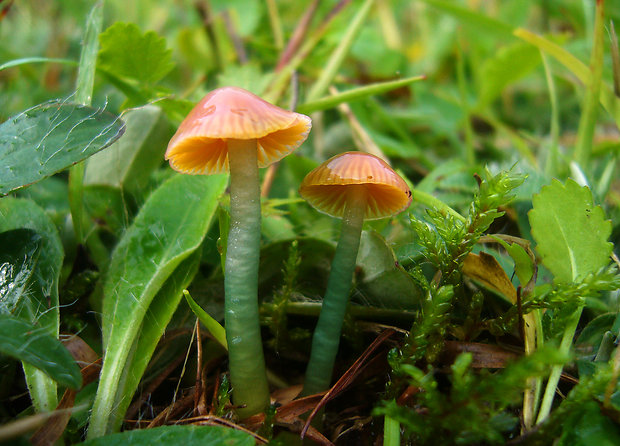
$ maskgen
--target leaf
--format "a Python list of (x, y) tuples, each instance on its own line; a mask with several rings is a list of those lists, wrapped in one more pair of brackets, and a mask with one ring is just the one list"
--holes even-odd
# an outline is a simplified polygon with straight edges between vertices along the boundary
[(16, 229), (0, 233), (0, 245), (2, 249), (0, 253), (0, 314), (10, 315), (16, 312), (21, 301), (26, 298), (33, 274), (40, 252), (41, 237), (35, 231), (28, 229)]
[(515, 288), (504, 270), (493, 256), (484, 252), (480, 252), (479, 254), (469, 253), (463, 264), (462, 272), (471, 278), (479, 282), (489, 289), (503, 296), (509, 301), (514, 304), (516, 301), (517, 296)]
[(415, 76), (396, 80), (376, 83), (352, 89), (302, 104), (296, 110), (297, 112), (307, 114), (328, 109), (333, 108), (342, 103), (363, 99), (370, 96), (382, 94), (396, 89), (404, 87), (412, 83), (426, 79), (426, 76)]
[(139, 83), (152, 85), (161, 79), (173, 69), (174, 65), (172, 58), (172, 51), (166, 48), (165, 38), (159, 36), (153, 31), (142, 32), (136, 24), (116, 22), (100, 35), (99, 68), (122, 78), (127, 78)]
[(181, 263), (167, 280), (154, 298), (144, 319), (135, 347), (131, 352), (123, 372), (120, 385), (115, 398), (115, 408), (110, 424), (113, 430), (119, 429), (135, 392), (152, 357), (156, 347), (181, 299), (183, 290), (187, 287), (194, 277), (198, 269), (201, 255), (200, 249), (198, 249)]
[(53, 58), (41, 57), (27, 57), (25, 58), (21, 58), (9, 61), (0, 65), (0, 71), (9, 68), (28, 64), (35, 63), (55, 63), (69, 65), (79, 65), (76, 61), (68, 59)]
[(86, 441), (79, 444), (83, 446), (123, 446), (127, 445), (140, 446), (160, 446), (171, 445), (198, 446), (253, 446), (256, 442), (250, 434), (237, 430), (216, 426), (204, 426), (190, 425), (184, 426), (172, 425), (146, 429), (132, 430)]
[(541, 62), (540, 54), (538, 50), (530, 45), (518, 43), (503, 47), (499, 49), (495, 56), (485, 61), (482, 66), (480, 75), (481, 83), (479, 87), (480, 93), (479, 101), (482, 109), (496, 99), (505, 87), (515, 82), (528, 74), (536, 68)]
[(478, 30), (495, 34), (499, 37), (509, 36), (512, 32), (512, 27), (508, 24), (474, 11), (470, 8), (462, 6), (453, 2), (442, 0), (422, 0), (423, 2), (443, 11), (453, 16), (459, 20), (459, 23), (475, 27)]
[[(59, 311), (58, 282), (64, 254), (62, 244), (56, 228), (44, 211), (33, 202), (29, 200), (6, 197), (0, 200), (0, 232), (14, 229), (27, 228), (34, 230), (41, 236), (41, 247), (38, 261), (33, 272), (32, 285), (29, 289), (28, 299), (24, 299), (20, 305), (20, 318), (42, 327), (50, 336), (57, 337), (59, 330)], [(38, 412), (54, 410), (57, 403), (56, 388), (56, 383), (39, 371), (28, 364), (24, 364), (24, 370), (31, 397)]]
[(137, 190), (145, 186), (153, 170), (160, 165), (170, 136), (172, 132), (167, 120), (160, 108), (153, 106), (145, 106), (128, 112), (123, 116), (127, 127), (124, 136), (113, 144), (106, 150), (95, 155), (87, 161), (84, 183), (88, 185), (94, 184), (101, 185), (108, 185), (131, 190)]
[(86, 27), (83, 38), (82, 47), (78, 72), (76, 83), (76, 94), (75, 101), (81, 104), (88, 105), (91, 104), (98, 50), (98, 36), (101, 31), (101, 27), (103, 19), (103, 2), (97, 2), (92, 8), (86, 20)]
[[(534, 273), (534, 255), (531, 250), (530, 242), (523, 239), (512, 239), (508, 236), (502, 238), (493, 235), (489, 237), (502, 245), (514, 262), (515, 273), (519, 280), (521, 286), (525, 287), (533, 277)], [(527, 250), (517, 242), (511, 240), (517, 240), (522, 243), (526, 244)]]
[(271, 80), (272, 76), (264, 72), (256, 61), (251, 61), (242, 65), (227, 64), (222, 72), (217, 75), (217, 84), (219, 87), (230, 86), (236, 86), (247, 90), (257, 95), (261, 95)]
[(307, 95), (308, 101), (313, 101), (324, 95), (337, 73), (349, 51), (355, 39), (358, 35), (373, 5), (374, 0), (365, 0), (363, 4), (358, 8), (355, 15), (348, 25), (342, 37), (339, 41), (337, 46), (333, 51), (325, 66), (321, 69), (319, 77), (312, 86)]
[(534, 239), (537, 243), (536, 249), (542, 258), (542, 262), (553, 274), (557, 282), (566, 283), (581, 279), (608, 264), (613, 245), (607, 241), (611, 233), (611, 222), (605, 219), (602, 208), (594, 206), (591, 191), (586, 187), (582, 187), (569, 178), (565, 185), (554, 179), (551, 184), (542, 188), (541, 192), (533, 196), (533, 208), (528, 214)]
[[(515, 36), (535, 46), (551, 56), (563, 65), (585, 85), (589, 85), (591, 81), (591, 74), (588, 66), (570, 53), (552, 41), (521, 28), (517, 28), (514, 32)], [(599, 101), (616, 122), (616, 126), (620, 128), (620, 98), (616, 97), (612, 88), (606, 83), (602, 83), (599, 97)]]
[(218, 343), (228, 350), (225, 331), (224, 327), (199, 306), (193, 299), (188, 291), (184, 289), (183, 294), (193, 313), (198, 317), (200, 321), (214, 337)]
[(0, 191), (0, 196), (18, 188), (31, 184), (66, 168), (88, 157), (111, 144), (123, 134), (125, 128), (121, 119), (101, 109), (74, 104), (54, 101), (38, 105), (15, 116), (0, 125)]
[(60, 384), (76, 389), (80, 387), (82, 382), (80, 370), (72, 356), (59, 340), (49, 334), (44, 328), (5, 314), (0, 314), (0, 352), (8, 355), (31, 365), (44, 372)]
[(587, 401), (584, 403), (580, 404), (578, 410), (571, 411), (562, 424), (562, 435), (556, 443), (559, 446), (587, 446), (591, 445), (604, 446), (611, 446), (620, 444), (620, 430), (614, 422), (602, 413), (598, 403), (594, 401)]
[(201, 176), (175, 175), (152, 193), (114, 251), (104, 287), (102, 326), (104, 345), (106, 352), (89, 432), (90, 438), (100, 436), (108, 431), (108, 420), (112, 413), (121, 375), (136, 340), (150, 304), (165, 282), (180, 263), (199, 247), (208, 229), (218, 204), (219, 196), (224, 192), (228, 179), (226, 175)]
[(360, 269), (359, 279), (356, 285), (364, 304), (381, 308), (402, 309), (418, 309), (422, 298), (422, 292), (410, 275), (398, 265), (396, 257), (392, 249), (381, 235), (373, 231), (363, 231), (361, 237), (357, 260), (357, 264)]

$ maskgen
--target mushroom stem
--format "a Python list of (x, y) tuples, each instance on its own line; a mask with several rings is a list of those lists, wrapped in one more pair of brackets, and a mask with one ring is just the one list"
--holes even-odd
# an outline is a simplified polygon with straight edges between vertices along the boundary
[(225, 325), (229, 354), (229, 365), (234, 404), (243, 407), (238, 410), (239, 417), (244, 418), (262, 411), (268, 406), (270, 398), (266, 375), (260, 330), (258, 298), (258, 273), (261, 227), (260, 188), (256, 144), (256, 140), (237, 140), (229, 139), (228, 143), (230, 172), (230, 227), (227, 246), (225, 280)]
[(361, 233), (366, 207), (366, 191), (364, 185), (354, 185), (349, 188), (343, 217), (340, 237), (332, 263), (326, 293), (324, 297), (320, 314), (313, 336), (310, 359), (306, 371), (303, 395), (310, 395), (326, 390), (331, 383), (332, 371), (338, 349), (343, 321), (347, 305), (357, 257)]

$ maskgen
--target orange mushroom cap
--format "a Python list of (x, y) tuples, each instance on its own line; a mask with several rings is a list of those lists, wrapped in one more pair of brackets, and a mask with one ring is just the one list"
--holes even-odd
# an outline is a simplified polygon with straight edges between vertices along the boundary
[(344, 212), (347, 193), (346, 188), (352, 185), (364, 185), (367, 196), (365, 219), (378, 219), (397, 214), (407, 208), (411, 202), (411, 192), (405, 181), (385, 162), (376, 156), (361, 152), (345, 152), (331, 158), (310, 172), (304, 179), (299, 190), (302, 197), (318, 210), (332, 216), (341, 218)]
[(282, 109), (241, 88), (231, 87), (223, 87), (210, 92), (198, 103), (181, 124), (169, 143), (165, 156), (172, 168), (182, 173), (195, 174), (213, 174), (229, 171), (227, 139), (249, 140), (256, 139), (257, 145), (259, 167), (265, 167), (281, 159), (301, 145), (307, 137), (311, 127), (310, 117)]

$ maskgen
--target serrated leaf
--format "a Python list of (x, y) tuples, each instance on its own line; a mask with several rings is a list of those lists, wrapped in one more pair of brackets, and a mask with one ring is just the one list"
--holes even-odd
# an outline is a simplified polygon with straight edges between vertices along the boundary
[(98, 67), (118, 77), (130, 79), (137, 82), (152, 85), (158, 81), (171, 71), (174, 66), (171, 56), (172, 51), (166, 48), (165, 38), (159, 36), (153, 31), (142, 32), (138, 26), (132, 23), (125, 23), (117, 22), (100, 34), (100, 46)]
[(254, 438), (248, 433), (238, 430), (216, 426), (181, 425), (171, 425), (145, 429), (138, 429), (110, 435), (80, 443), (83, 446), (123, 446), (127, 445), (140, 446), (157, 446), (174, 445), (195, 446), (253, 446), (255, 442)]
[(49, 334), (46, 329), (9, 315), (0, 314), (0, 352), (6, 354), (30, 365), (46, 373), (50, 378), (63, 385), (76, 389), (80, 388), (82, 380), (80, 369), (69, 352), (59, 340)]
[(114, 402), (121, 376), (138, 336), (152, 301), (178, 265), (199, 247), (207, 231), (218, 204), (218, 199), (225, 189), (228, 179), (227, 175), (198, 176), (176, 175), (153, 192), (115, 249), (104, 286), (104, 297), (102, 319), (103, 340), (106, 351), (96, 400), (92, 415), (89, 436), (94, 437), (105, 434), (109, 429), (109, 420), (115, 407)]
[(608, 264), (613, 245), (607, 241), (611, 233), (611, 222), (605, 219), (602, 208), (594, 205), (591, 191), (586, 187), (582, 187), (569, 178), (564, 186), (559, 180), (553, 180), (551, 184), (542, 188), (541, 192), (533, 197), (533, 208), (528, 214), (532, 230), (532, 234), (537, 244), (536, 249), (542, 258), (542, 262), (553, 274), (556, 281), (566, 283), (578, 280)]
[(35, 231), (28, 229), (16, 229), (0, 233), (0, 267), (0, 314), (12, 314), (16, 312), (20, 303), (27, 295), (28, 289), (40, 252), (41, 237)]
[(124, 136), (113, 144), (106, 150), (95, 155), (87, 161), (84, 181), (85, 185), (108, 185), (131, 190), (137, 190), (146, 184), (153, 170), (161, 164), (165, 149), (172, 132), (169, 124), (160, 108), (153, 106), (146, 106), (128, 112), (123, 116), (127, 127)]
[(101, 109), (75, 104), (54, 101), (36, 106), (8, 119), (0, 125), (0, 196), (18, 188), (31, 184), (66, 168), (88, 157), (111, 144), (123, 134), (124, 128), (123, 122), (118, 117)]

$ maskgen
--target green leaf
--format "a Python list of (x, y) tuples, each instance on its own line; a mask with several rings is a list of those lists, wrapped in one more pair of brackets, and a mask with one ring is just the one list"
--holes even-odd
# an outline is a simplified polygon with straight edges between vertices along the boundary
[(99, 67), (103, 70), (122, 78), (127, 78), (139, 83), (151, 85), (159, 81), (175, 67), (171, 57), (172, 51), (166, 48), (165, 38), (159, 36), (153, 31), (142, 32), (136, 24), (117, 22), (104, 31), (100, 36)]
[(575, 181), (568, 179), (565, 185), (554, 179), (551, 184), (542, 188), (541, 192), (533, 197), (533, 208), (528, 214), (534, 239), (537, 243), (536, 249), (542, 258), (542, 262), (554, 275), (556, 281), (567, 283), (581, 279), (608, 264), (613, 245), (607, 241), (611, 233), (611, 222), (606, 220), (602, 208), (594, 205), (592, 195), (588, 188), (579, 186)]
[[(64, 254), (62, 244), (56, 228), (51, 220), (42, 209), (30, 200), (7, 197), (0, 200), (0, 232), (22, 228), (31, 229), (41, 235), (41, 244), (39, 257), (34, 270), (31, 284), (27, 297), (20, 304), (20, 318), (43, 328), (50, 336), (57, 337), (59, 332), (59, 308), (58, 283)], [(54, 409), (57, 403), (56, 384), (45, 375), (28, 364), (24, 364), (24, 370), (31, 397), (37, 411), (49, 411)]]
[(252, 446), (256, 443), (251, 435), (242, 431), (218, 426), (204, 426), (190, 425), (184, 426), (172, 425), (146, 429), (131, 430), (122, 433), (114, 434), (80, 443), (83, 446), (123, 446), (127, 445), (140, 446), (161, 446), (174, 445), (195, 446)]
[(115, 411), (110, 422), (113, 430), (118, 430), (123, 420), (125, 413), (131, 402), (134, 394), (163, 333), (178, 305), (182, 297), (183, 290), (189, 285), (198, 269), (202, 251), (198, 249), (181, 263), (175, 270), (162, 287), (151, 303), (147, 314), (144, 319), (135, 347), (131, 352), (123, 372), (120, 385), (115, 399)]
[(16, 229), (0, 233), (0, 245), (2, 249), (0, 253), (0, 314), (15, 314), (22, 300), (28, 298), (28, 291), (40, 251), (41, 238), (35, 231), (28, 229)]
[(594, 401), (590, 401), (579, 405), (579, 410), (572, 411), (567, 418), (562, 424), (563, 430), (561, 438), (557, 441), (558, 446), (587, 446), (591, 445), (604, 446), (611, 446), (620, 444), (620, 430), (617, 425), (606, 416), (602, 414), (598, 403)]
[(247, 90), (259, 96), (264, 91), (272, 77), (272, 76), (264, 73), (259, 64), (255, 61), (251, 61), (242, 65), (227, 64), (222, 72), (217, 75), (217, 83), (219, 87), (230, 86), (236, 86)]
[(91, 438), (103, 435), (109, 430), (108, 421), (114, 409), (114, 399), (125, 367), (151, 303), (166, 281), (179, 264), (199, 247), (208, 229), (218, 204), (219, 196), (224, 192), (228, 179), (227, 175), (201, 176), (175, 175), (152, 193), (114, 251), (104, 287), (102, 326), (104, 345), (106, 352), (89, 432)]
[(407, 78), (384, 82), (376, 83), (348, 90), (340, 93), (302, 104), (296, 110), (297, 112), (307, 114), (328, 109), (333, 108), (342, 103), (358, 100), (374, 95), (382, 94), (411, 84), (418, 81), (424, 80), (426, 76), (414, 76)]
[(123, 134), (124, 126), (121, 119), (101, 109), (74, 104), (57, 102), (50, 102), (38, 105), (15, 116), (0, 125), (0, 191), (0, 196), (18, 188), (36, 182), (86, 158), (111, 144)]
[(337, 73), (343, 62), (368, 15), (374, 0), (367, 0), (358, 8), (357, 12), (349, 24), (344, 34), (340, 40), (337, 46), (332, 53), (326, 65), (320, 71), (320, 76), (312, 86), (307, 95), (308, 101), (313, 101), (324, 95)]
[(183, 294), (189, 306), (194, 314), (198, 317), (200, 321), (220, 344), (227, 349), (227, 344), (225, 330), (220, 323), (203, 310), (193, 299), (188, 291), (184, 289)]
[[(588, 66), (563, 48), (550, 40), (535, 34), (522, 28), (519, 28), (514, 31), (515, 36), (533, 45), (548, 54), (562, 64), (576, 76), (582, 84), (587, 85), (591, 84), (592, 78), (591, 73)], [(602, 83), (600, 90), (599, 101), (616, 122), (616, 126), (620, 128), (620, 98), (615, 95), (613, 89), (606, 83)]]
[(455, 2), (440, 0), (422, 0), (422, 2), (430, 5), (438, 9), (455, 17), (462, 24), (472, 26), (477, 30), (488, 32), (495, 34), (499, 37), (503, 37), (510, 36), (512, 29), (510, 25), (482, 14), (474, 11), (470, 8), (461, 6)]
[(81, 387), (82, 379), (80, 370), (72, 356), (59, 340), (48, 334), (46, 329), (17, 318), (4, 314), (0, 314), (0, 351), (8, 355), (31, 365), (43, 371), (51, 378), (60, 384), (76, 389)]
[(86, 27), (83, 38), (78, 74), (76, 82), (76, 94), (75, 101), (81, 104), (91, 105), (93, 87), (94, 83), (97, 58), (98, 48), (98, 36), (101, 31), (101, 27), (103, 19), (103, 2), (97, 2), (92, 8), (87, 18)]
[(107, 185), (135, 190), (145, 186), (153, 170), (161, 164), (168, 140), (172, 132), (169, 124), (160, 108), (153, 106), (146, 106), (141, 108), (132, 110), (123, 115), (127, 127), (124, 136), (113, 144), (106, 150), (95, 155), (87, 161), (84, 183), (88, 185)]
[(68, 59), (51, 58), (43, 57), (28, 57), (12, 60), (1, 65), (0, 66), (0, 71), (9, 68), (28, 64), (35, 63), (55, 63), (69, 65), (77, 66), (78, 64), (76, 61)]
[(361, 294), (363, 303), (381, 308), (402, 309), (418, 309), (422, 298), (422, 292), (410, 275), (401, 267), (397, 263), (395, 254), (382, 236), (375, 231), (363, 231), (361, 237), (357, 260), (357, 264), (360, 269), (360, 279), (357, 283), (358, 290)]
[(541, 63), (541, 59), (539, 51), (530, 45), (518, 43), (503, 47), (499, 49), (495, 56), (485, 61), (481, 67), (479, 92), (480, 107), (484, 107), (496, 99), (505, 87), (515, 82), (528, 74), (532, 71)]

